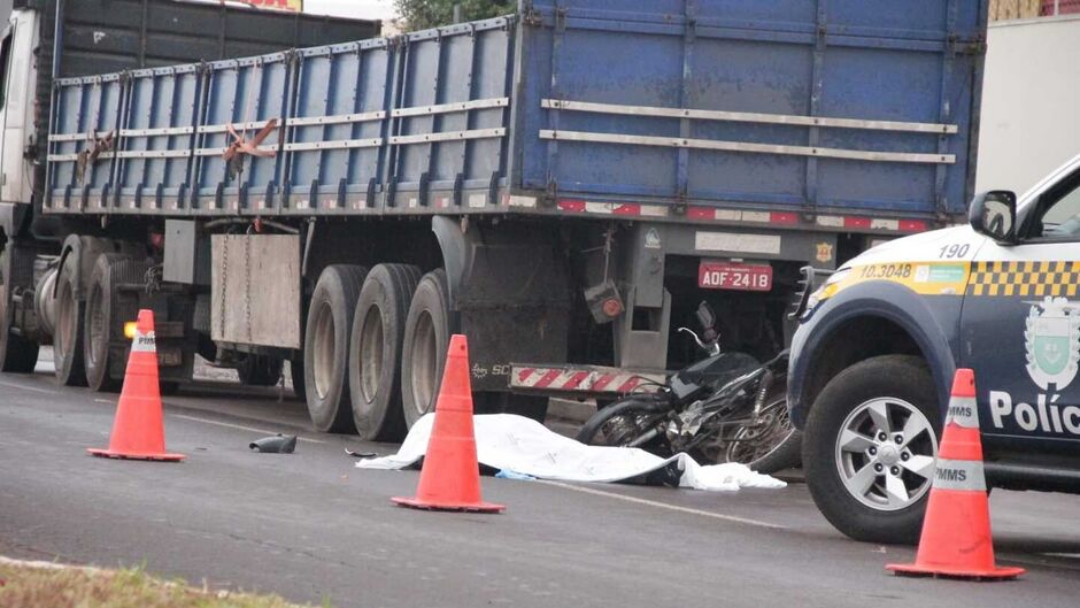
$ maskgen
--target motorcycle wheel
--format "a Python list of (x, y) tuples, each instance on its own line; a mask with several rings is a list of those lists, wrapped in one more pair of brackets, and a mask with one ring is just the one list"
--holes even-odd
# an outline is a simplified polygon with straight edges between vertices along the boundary
[[(576, 440), (587, 445), (617, 447), (628, 446), (655, 428), (657, 422), (666, 416), (668, 409), (665, 398), (658, 396), (634, 396), (614, 403), (597, 411), (581, 428), (576, 436)], [(639, 447), (652, 453), (666, 456), (669, 451), (663, 435), (658, 435)]]
[(801, 462), (802, 433), (793, 427), (788, 415), (785, 386), (779, 386), (767, 395), (759, 424), (750, 423), (739, 427), (730, 436), (725, 452), (727, 462), (739, 462), (760, 473), (769, 474), (785, 469), (799, 466)]

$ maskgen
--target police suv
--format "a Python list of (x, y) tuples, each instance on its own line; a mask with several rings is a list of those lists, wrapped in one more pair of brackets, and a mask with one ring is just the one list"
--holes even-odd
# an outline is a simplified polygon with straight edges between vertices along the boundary
[(985, 456), (985, 470), (989, 486), (1080, 493), (1080, 268), (1080, 155), (1018, 199), (1011, 191), (993, 191), (976, 196), (969, 210), (970, 224), (907, 237), (883, 244), (851, 260), (829, 276), (814, 275), (799, 310), (800, 324), (793, 341), (789, 378), (789, 409), (795, 425), (805, 431), (803, 460), (807, 483), (817, 505), (834, 526), (855, 539), (880, 542), (916, 541), (933, 475), (938, 440), (954, 372), (959, 367), (974, 369)]

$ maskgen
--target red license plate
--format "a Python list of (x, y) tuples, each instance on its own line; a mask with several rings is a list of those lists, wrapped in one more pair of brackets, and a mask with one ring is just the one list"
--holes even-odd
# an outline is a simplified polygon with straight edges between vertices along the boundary
[(772, 286), (773, 270), (768, 264), (747, 264), (730, 262), (702, 260), (699, 266), (699, 287), (709, 289), (748, 291), (770, 291)]

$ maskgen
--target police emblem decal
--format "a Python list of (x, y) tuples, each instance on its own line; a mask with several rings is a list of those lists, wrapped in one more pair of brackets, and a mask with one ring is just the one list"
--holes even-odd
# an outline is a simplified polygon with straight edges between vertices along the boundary
[(1032, 379), (1041, 389), (1047, 391), (1052, 383), (1057, 391), (1061, 391), (1074, 380), (1080, 366), (1080, 305), (1063, 298), (1046, 297), (1040, 302), (1032, 302), (1024, 333), (1027, 358), (1027, 370)]

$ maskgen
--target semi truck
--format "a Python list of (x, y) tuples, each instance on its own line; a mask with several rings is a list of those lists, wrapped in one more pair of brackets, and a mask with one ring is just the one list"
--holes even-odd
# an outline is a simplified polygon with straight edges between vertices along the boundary
[[(122, 326), (139, 306), (155, 310), (161, 379), (168, 389), (188, 380), (196, 356), (236, 369), (247, 384), (274, 384), (286, 361), (317, 430), (357, 432), (366, 439), (394, 439), (434, 406), (450, 334), (467, 335), (477, 410), (510, 410), (542, 418), (549, 396), (604, 399), (647, 387), (695, 355), (674, 330), (705, 300), (718, 311), (722, 347), (766, 357), (785, 348), (794, 329), (787, 310), (797, 298), (805, 265), (829, 269), (882, 240), (959, 221), (973, 190), (987, 2), (921, 0), (918, 9), (892, 2), (633, 0), (521, 0), (513, 15), (400, 35), (179, 65), (104, 66), (95, 75), (11, 71), (5, 90), (9, 102), (4, 136), (2, 366), (9, 373), (33, 370), (39, 345), (52, 342), (58, 381), (109, 391), (121, 378), (127, 347)], [(41, 17), (32, 7), (18, 10), (4, 50), (18, 67), (48, 52), (63, 66), (66, 38), (33, 36), (17, 24)], [(101, 0), (97, 15), (109, 22), (118, 3)], [(48, 130), (34, 136), (29, 106)], [(142, 0), (152, 12), (176, 3)]]

